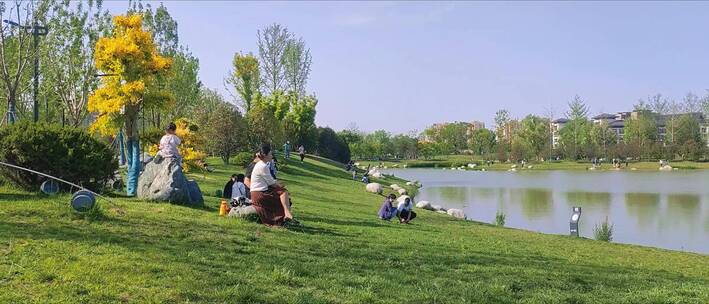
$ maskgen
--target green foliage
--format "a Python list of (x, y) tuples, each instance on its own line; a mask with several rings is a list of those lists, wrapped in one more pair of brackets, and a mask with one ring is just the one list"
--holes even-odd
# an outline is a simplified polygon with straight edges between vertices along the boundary
[(452, 154), (459, 153), (468, 148), (468, 124), (461, 122), (455, 122), (453, 123), (448, 123), (441, 125), (434, 125), (424, 130), (423, 135), (429, 140), (440, 144), (438, 153), (447, 154)]
[(606, 218), (602, 223), (595, 225), (595, 226), (593, 230), (594, 238), (599, 241), (610, 242), (612, 241), (613, 237), (613, 224), (609, 223), (607, 216)]
[(237, 166), (241, 168), (245, 168), (246, 167), (253, 161), (255, 157), (255, 153), (253, 152), (239, 152), (230, 159), (229, 163)]
[(590, 141), (594, 147), (600, 150), (602, 156), (608, 156), (608, 149), (615, 145), (617, 141), (617, 138), (614, 132), (608, 128), (607, 122), (601, 122), (603, 123), (593, 125), (590, 130)]
[(590, 143), (590, 131), (593, 125), (585, 118), (577, 118), (569, 121), (559, 132), (561, 147), (564, 153), (569, 159), (575, 160), (584, 156), (584, 150)]
[(248, 147), (246, 122), (239, 111), (232, 105), (222, 101), (217, 106), (215, 110), (209, 113), (201, 129), (205, 137), (206, 149), (213, 154), (219, 156), (225, 164), (228, 164), (231, 157), (235, 152), (244, 150)]
[(235, 53), (232, 63), (233, 69), (230, 75), (227, 79), (227, 83), (231, 84), (235, 89), (239, 96), (243, 104), (243, 108), (245, 112), (249, 112), (251, 108), (253, 101), (260, 93), (261, 80), (260, 79), (259, 62), (257, 58), (250, 53), (246, 55), (239, 53)]
[(637, 116), (626, 120), (624, 133), (624, 139), (627, 144), (635, 146), (638, 151), (636, 155), (648, 158), (652, 156), (648, 153), (650, 147), (656, 142), (658, 134), (655, 119), (652, 113), (643, 111), (645, 112), (637, 112)]
[(336, 132), (330, 128), (318, 128), (318, 135), (317, 154), (320, 156), (337, 161), (341, 163), (347, 163), (350, 159), (350, 151), (348, 146), (344, 140), (338, 136)]
[(488, 129), (482, 128), (480, 129), (476, 129), (472, 134), (469, 141), (469, 149), (473, 151), (473, 154), (478, 155), (487, 155), (495, 152), (496, 140), (494, 132)]
[(254, 148), (263, 143), (271, 143), (275, 146), (279, 146), (283, 139), (283, 131), (281, 121), (278, 120), (275, 115), (273, 109), (264, 103), (255, 103), (251, 110), (246, 114), (247, 121), (250, 147)]
[(528, 115), (521, 122), (519, 130), (515, 135), (513, 143), (513, 149), (521, 149), (520, 153), (524, 159), (531, 159), (535, 158), (539, 159), (544, 158), (544, 152), (548, 151), (551, 141), (549, 129), (549, 121), (547, 119), (532, 115)]
[(495, 225), (498, 226), (502, 227), (505, 225), (506, 215), (503, 211), (499, 210), (496, 212), (495, 221)]
[[(51, 175), (83, 186), (98, 191), (102, 189), (105, 181), (112, 177), (117, 167), (117, 163), (113, 158), (113, 152), (106, 144), (94, 138), (84, 131), (70, 127), (65, 128), (43, 124), (20, 123), (0, 130), (0, 161), (5, 162)], [(29, 190), (36, 190), (45, 178), (32, 173), (1, 167), (0, 173), (5, 179), (20, 187)]]

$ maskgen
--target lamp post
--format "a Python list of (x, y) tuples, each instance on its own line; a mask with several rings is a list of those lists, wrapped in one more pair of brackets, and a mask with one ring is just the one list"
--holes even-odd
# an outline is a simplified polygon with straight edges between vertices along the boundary
[(578, 237), (579, 235), (578, 223), (580, 219), (581, 213), (581, 207), (573, 207), (573, 212), (570, 221), (570, 235)]
[[(30, 30), (33, 37), (34, 60), (33, 83), (33, 112), (34, 122), (38, 122), (39, 118), (38, 92), (39, 78), (38, 80), (39, 68), (39, 59), (38, 50), (39, 36), (47, 35), (48, 31), (48, 27), (38, 25), (36, 21), (34, 22), (32, 26), (23, 26), (16, 22), (8, 20), (3, 20), (3, 22), (8, 24), (19, 28), (25, 30)], [(14, 117), (14, 104), (11, 105), (11, 113)], [(12, 122), (14, 122), (14, 118), (13, 116)]]

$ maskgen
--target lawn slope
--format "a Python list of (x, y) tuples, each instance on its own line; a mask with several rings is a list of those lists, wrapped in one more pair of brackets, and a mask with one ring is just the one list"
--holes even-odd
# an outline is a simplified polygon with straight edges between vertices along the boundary
[(354, 181), (343, 169), (319, 161), (309, 160), (305, 163), (291, 162), (279, 175), (292, 193), (295, 214), (305, 227), (291, 229), (267, 228), (251, 222), (217, 216), (218, 199), (212, 196), (238, 168), (213, 162), (216, 173), (194, 175), (205, 194), (208, 208), (200, 209), (121, 198), (115, 199), (126, 214), (120, 214), (102, 202), (102, 213), (85, 216), (75, 214), (68, 207), (69, 196), (51, 197), (0, 187), (0, 303), (179, 303), (184, 302), (225, 303), (709, 303), (709, 256), (536, 233), (456, 220), (444, 215), (423, 211), (412, 225), (402, 225), (377, 220), (376, 215), (382, 197), (364, 192), (364, 185)]

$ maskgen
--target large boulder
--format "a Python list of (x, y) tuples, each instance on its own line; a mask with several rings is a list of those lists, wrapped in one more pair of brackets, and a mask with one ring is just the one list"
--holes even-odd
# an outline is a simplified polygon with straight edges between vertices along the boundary
[(674, 168), (669, 165), (664, 165), (658, 169), (661, 171), (672, 171), (673, 169)]
[(366, 185), (366, 191), (372, 193), (381, 194), (383, 190), (382, 187), (382, 185), (378, 183), (370, 183)]
[(142, 199), (154, 201), (164, 201), (194, 206), (203, 206), (204, 202), (201, 192), (197, 183), (192, 180), (187, 180), (178, 161), (170, 158), (165, 159), (161, 158), (157, 158), (146, 164), (144, 170), (140, 176), (137, 191), (137, 196)]
[(448, 210), (443, 207), (439, 205), (432, 205), (431, 208), (435, 211), (441, 211), (445, 213)]
[(431, 203), (427, 201), (420, 201), (416, 203), (416, 207), (419, 208), (427, 210), (432, 210)]
[(401, 195), (405, 195), (407, 194), (407, 190), (403, 188), (400, 188), (396, 191)]
[(460, 209), (456, 209), (452, 208), (447, 210), (447, 214), (456, 218), (463, 219), (467, 218), (466, 217), (464, 211)]
[(400, 189), (402, 189), (400, 188), (402, 187), (397, 184), (391, 184), (390, 186), (394, 191), (398, 191)]

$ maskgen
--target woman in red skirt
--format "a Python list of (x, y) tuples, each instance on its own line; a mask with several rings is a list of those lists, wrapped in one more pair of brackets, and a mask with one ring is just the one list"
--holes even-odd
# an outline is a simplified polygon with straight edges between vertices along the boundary
[[(259, 160), (255, 165), (251, 177), (251, 200), (263, 224), (271, 226), (281, 226), (287, 221), (294, 220), (288, 207), (284, 202), (288, 202), (287, 192), (285, 188), (271, 175), (268, 163), (273, 157), (270, 145), (265, 143), (261, 148), (257, 155)], [(286, 195), (286, 200), (281, 199), (281, 195)]]

